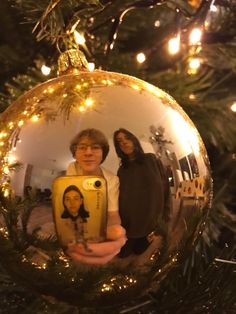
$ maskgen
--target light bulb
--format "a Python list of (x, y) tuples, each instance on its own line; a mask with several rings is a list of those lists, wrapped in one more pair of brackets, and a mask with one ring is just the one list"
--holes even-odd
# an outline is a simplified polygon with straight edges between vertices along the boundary
[(88, 63), (88, 68), (90, 72), (94, 71), (95, 67), (95, 64), (91, 62)]
[(236, 100), (231, 106), (231, 110), (234, 112), (236, 112)]
[(177, 54), (179, 52), (180, 48), (180, 35), (177, 35), (177, 36), (170, 39), (168, 43), (168, 49), (170, 54)]
[(46, 76), (50, 74), (51, 70), (51, 68), (45, 65), (42, 65), (41, 70), (42, 74)]
[(202, 30), (199, 28), (194, 28), (191, 32), (189, 38), (189, 40), (190, 44), (194, 45), (200, 43), (200, 42), (202, 35)]
[(216, 5), (212, 4), (210, 6), (210, 11), (213, 12), (217, 12), (217, 8)]
[(84, 45), (86, 40), (85, 40), (84, 36), (80, 34), (80, 33), (75, 30), (74, 33), (75, 42), (80, 45)]
[(142, 63), (146, 60), (146, 58), (145, 54), (141, 52), (142, 53), (138, 53), (136, 57), (137, 62), (141, 64)]

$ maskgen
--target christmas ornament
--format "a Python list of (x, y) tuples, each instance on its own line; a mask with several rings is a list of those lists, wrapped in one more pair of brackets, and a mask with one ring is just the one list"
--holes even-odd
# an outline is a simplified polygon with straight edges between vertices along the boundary
[[(169, 271), (193, 245), (201, 231), (210, 206), (211, 194), (211, 180), (208, 158), (203, 143), (195, 126), (174, 99), (162, 90), (141, 80), (127, 75), (97, 70), (93, 72), (86, 71), (86, 61), (73, 49), (62, 56), (59, 63), (62, 75), (37, 86), (20, 97), (1, 115), (0, 126), (1, 166), (1, 182), (2, 186), (1, 203), (1, 221), (0, 250), (1, 262), (12, 275), (43, 295), (47, 295), (80, 307), (104, 307), (123, 303), (157, 287)], [(52, 182), (57, 177), (65, 174), (68, 165), (73, 159), (69, 150), (70, 141), (77, 133), (86, 128), (95, 128), (100, 130), (109, 138), (110, 152), (103, 166), (116, 174), (119, 165), (119, 161), (114, 149), (112, 140), (114, 131), (120, 128), (127, 129), (138, 137), (145, 152), (155, 153), (167, 169), (171, 201), (170, 205), (169, 220), (160, 220), (159, 229), (150, 235), (150, 245), (143, 254), (121, 258), (117, 257), (105, 265), (99, 266), (92, 266), (76, 263), (65, 255), (57, 241), (52, 214), (51, 195)]]

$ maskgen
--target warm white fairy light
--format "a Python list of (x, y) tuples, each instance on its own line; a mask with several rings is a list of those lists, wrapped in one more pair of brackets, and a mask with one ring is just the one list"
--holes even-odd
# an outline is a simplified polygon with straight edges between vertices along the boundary
[(139, 91), (140, 89), (140, 87), (139, 86), (135, 84), (131, 84), (131, 88), (133, 88), (135, 90)]
[(0, 139), (6, 137), (7, 135), (7, 133), (5, 132), (0, 132)]
[(25, 121), (21, 120), (18, 122), (18, 126), (23, 126), (24, 122)]
[(191, 58), (189, 61), (189, 65), (188, 74), (196, 74), (201, 64), (201, 60), (198, 58)]
[(236, 112), (236, 100), (231, 106), (231, 110), (234, 112)]
[(32, 122), (37, 122), (39, 120), (39, 116), (37, 115), (33, 115), (31, 119)]
[(46, 76), (48, 76), (50, 74), (51, 70), (51, 68), (45, 65), (42, 65), (41, 70), (42, 74)]
[(213, 3), (215, 2), (214, 0), (210, 6), (210, 11), (213, 12), (217, 12), (217, 6)]
[(7, 174), (5, 175), (9, 174), (10, 170), (9, 170), (8, 166), (4, 166), (3, 170), (4, 174)]
[(195, 100), (196, 98), (197, 97), (193, 94), (190, 94), (189, 97), (190, 100)]
[(202, 36), (202, 30), (199, 28), (194, 28), (191, 32), (189, 38), (189, 40), (190, 44), (195, 45), (200, 43)]
[(85, 107), (84, 106), (80, 106), (79, 109), (80, 112), (84, 112), (85, 111)]
[(14, 123), (13, 122), (9, 122), (8, 125), (10, 129), (12, 129), (14, 125)]
[(189, 67), (193, 69), (198, 69), (200, 67), (201, 63), (200, 59), (198, 58), (194, 58), (190, 60), (189, 63)]
[(8, 163), (11, 164), (15, 163), (16, 162), (16, 158), (14, 156), (10, 155), (8, 158)]
[(88, 64), (88, 68), (90, 72), (94, 71), (95, 67), (95, 64), (93, 62), (89, 62)]
[(137, 62), (141, 64), (142, 63), (146, 60), (146, 57), (144, 53), (142, 52), (141, 52), (137, 54), (136, 57)]
[(86, 41), (83, 35), (78, 32), (75, 30), (74, 33), (74, 38), (76, 43), (80, 45), (84, 45)]
[(156, 27), (160, 27), (161, 23), (160, 24), (160, 20), (156, 20), (154, 23), (155, 28)]
[(94, 100), (92, 98), (88, 98), (84, 101), (84, 105), (87, 107), (91, 107), (94, 103)]
[(8, 197), (9, 195), (9, 191), (10, 190), (6, 189), (4, 191), (4, 197)]
[(171, 38), (168, 42), (168, 50), (170, 54), (174, 54), (173, 55), (178, 53), (180, 49), (180, 35), (176, 35), (178, 36)]

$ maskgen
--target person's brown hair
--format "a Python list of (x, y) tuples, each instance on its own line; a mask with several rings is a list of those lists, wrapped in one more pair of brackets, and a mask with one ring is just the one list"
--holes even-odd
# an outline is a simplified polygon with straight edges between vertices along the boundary
[(108, 141), (104, 134), (99, 130), (92, 128), (87, 128), (89, 129), (85, 129), (78, 133), (72, 140), (70, 144), (70, 150), (72, 154), (73, 157), (75, 157), (75, 153), (77, 148), (77, 146), (80, 142), (82, 138), (86, 137), (93, 141), (94, 144), (99, 144), (101, 147), (103, 153), (103, 157), (101, 163), (105, 160), (108, 154), (109, 150), (109, 146)]

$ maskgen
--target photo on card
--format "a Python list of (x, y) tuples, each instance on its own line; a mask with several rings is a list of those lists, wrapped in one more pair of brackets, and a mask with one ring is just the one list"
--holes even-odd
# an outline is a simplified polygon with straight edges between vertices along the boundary
[(55, 179), (53, 183), (52, 194), (54, 218), (55, 226), (58, 239), (62, 246), (65, 247), (70, 243), (100, 242), (105, 240), (106, 236), (107, 212), (107, 194), (106, 181), (103, 177), (97, 176), (62, 176)]

